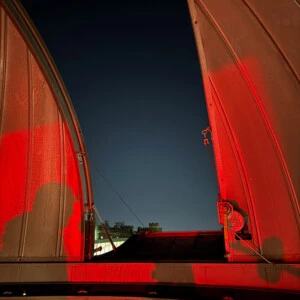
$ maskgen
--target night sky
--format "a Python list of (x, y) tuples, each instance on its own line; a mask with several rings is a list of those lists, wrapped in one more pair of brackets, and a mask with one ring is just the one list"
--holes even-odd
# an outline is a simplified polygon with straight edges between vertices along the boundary
[(216, 205), (218, 190), (215, 171), (211, 167), (207, 150), (203, 144), (201, 132), (208, 124), (199, 63), (187, 4), (185, 0), (75, 1), (22, 0), (22, 2), (45, 42), (56, 63), (69, 92), (81, 125), (91, 165), (95, 203), (103, 219), (110, 220), (111, 225), (118, 220), (136, 226), (141, 226), (136, 219), (92, 166), (96, 165), (144, 223), (159, 222), (163, 230), (204, 230), (220, 228), (217, 221)]

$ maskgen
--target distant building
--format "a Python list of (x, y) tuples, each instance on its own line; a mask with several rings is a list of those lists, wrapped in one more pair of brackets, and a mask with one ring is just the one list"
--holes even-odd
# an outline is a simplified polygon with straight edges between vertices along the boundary
[[(123, 222), (116, 222), (114, 226), (110, 228), (109, 221), (106, 220), (105, 222), (105, 226), (110, 235), (112, 239), (117, 238), (129, 238), (134, 232), (134, 226), (129, 225), (125, 225), (125, 223)], [(99, 240), (107, 237), (101, 225), (97, 225), (95, 231), (95, 240)]]
[(149, 231), (150, 230), (152, 232), (162, 232), (162, 228), (160, 226), (159, 228), (159, 223), (149, 223), (149, 226), (147, 227), (138, 227), (137, 229), (137, 233)]
[[(149, 223), (149, 227), (138, 227), (136, 231), (134, 230), (134, 226), (130, 225), (127, 225), (123, 222), (116, 222), (113, 227), (110, 226), (109, 221), (105, 220), (105, 226), (110, 235), (111, 239), (112, 239), (115, 246), (118, 247), (122, 245), (131, 235), (135, 233), (139, 233), (148, 231), (157, 232), (162, 232), (162, 228), (159, 227), (159, 223)], [(102, 249), (101, 251), (97, 251), (94, 255), (101, 255), (108, 252), (113, 250), (113, 249), (101, 225), (95, 226), (95, 238), (94, 249)]]

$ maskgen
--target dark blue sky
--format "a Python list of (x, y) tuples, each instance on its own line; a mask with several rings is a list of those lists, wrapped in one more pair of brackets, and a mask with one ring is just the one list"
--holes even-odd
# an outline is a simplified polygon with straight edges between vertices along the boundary
[[(23, 0), (22, 2), (40, 32), (56, 63), (69, 92), (81, 125), (88, 151), (90, 161), (99, 168), (145, 224), (154, 221), (159, 222), (164, 230), (203, 230), (220, 228), (217, 221), (216, 205), (218, 189), (214, 172), (211, 167), (206, 149), (203, 145), (201, 132), (208, 124), (200, 70), (193, 33), (186, 1), (182, 0), (84, 1), (57, 1)], [(95, 170), (91, 166), (95, 203), (103, 218), (113, 222), (120, 221), (139, 226), (137, 221)]]

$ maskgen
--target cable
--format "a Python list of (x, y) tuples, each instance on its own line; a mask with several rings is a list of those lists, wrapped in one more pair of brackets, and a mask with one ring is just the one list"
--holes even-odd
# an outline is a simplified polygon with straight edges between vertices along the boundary
[(251, 249), (264, 260), (269, 264), (272, 264), (272, 262), (270, 261), (257, 251), (247, 242), (243, 239), (237, 234), (232, 230), (231, 231), (238, 239), (242, 241)]
[[(235, 232), (234, 231), (232, 227), (232, 225), (229, 219), (228, 213), (225, 213), (224, 216), (224, 230), (225, 244), (226, 242), (229, 248), (228, 230), (229, 231), (236, 237), (241, 241), (245, 243), (246, 245), (247, 246), (265, 261), (269, 264), (272, 264), (272, 262), (270, 261), (260, 253), (250, 244)], [(228, 222), (231, 225), (229, 226), (228, 227)]]
[(294, 2), (298, 7), (299, 9), (300, 7), (300, 2), (299, 4), (298, 0), (293, 0)]
[[(213, 160), (213, 153), (211, 153), (211, 150), (213, 150), (209, 148), (209, 144), (211, 144), (207, 136), (207, 135), (209, 131), (211, 135), (211, 130), (210, 126), (206, 127), (202, 132), (202, 133), (204, 137), (204, 145), (205, 145), (207, 149), (210, 162), (212, 168), (216, 173), (216, 171)], [(242, 241), (251, 249), (264, 260), (268, 263), (271, 264), (273, 263), (270, 261), (257, 251), (250, 245), (237, 234), (231, 229), (229, 230), (238, 238)], [(227, 231), (227, 223), (225, 223), (225, 220), (229, 219), (226, 217), (224, 217), (224, 222), (225, 236), (225, 240), (229, 241), (228, 240)]]
[(146, 227), (141, 220), (134, 212), (126, 202), (125, 200), (118, 192), (108, 180), (104, 175), (97, 167), (95, 164), (92, 164), (96, 171), (97, 171), (107, 184), (114, 192), (123, 203), (129, 210), (131, 213), (139, 222), (143, 227)]

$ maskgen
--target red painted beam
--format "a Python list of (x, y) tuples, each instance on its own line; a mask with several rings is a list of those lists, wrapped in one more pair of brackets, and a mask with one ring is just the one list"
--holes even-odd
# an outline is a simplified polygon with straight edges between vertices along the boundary
[(1, 264), (2, 271), (0, 275), (0, 285), (9, 282), (12, 284), (34, 282), (38, 284), (45, 283), (67, 283), (76, 284), (80, 283), (97, 284), (134, 284), (190, 285), (210, 287), (219, 287), (274, 290), (296, 291), (300, 291), (300, 264), (260, 264), (202, 263), (53, 263), (49, 264), (41, 263), (29, 264)]

